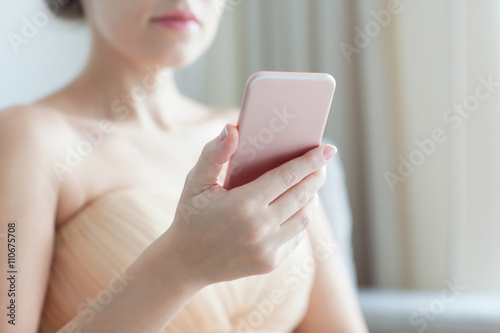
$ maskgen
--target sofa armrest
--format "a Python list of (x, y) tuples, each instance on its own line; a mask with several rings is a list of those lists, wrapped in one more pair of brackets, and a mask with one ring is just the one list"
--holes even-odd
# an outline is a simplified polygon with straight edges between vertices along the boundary
[(500, 333), (500, 297), (482, 294), (466, 294), (448, 289), (443, 291), (427, 292), (419, 291), (381, 290), (360, 290), (359, 294), (360, 302), (363, 312), (371, 333), (484, 333)]

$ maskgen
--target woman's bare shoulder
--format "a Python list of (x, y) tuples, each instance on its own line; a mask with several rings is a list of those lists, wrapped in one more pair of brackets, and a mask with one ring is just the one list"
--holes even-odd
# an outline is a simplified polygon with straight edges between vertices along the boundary
[(9, 107), (0, 111), (0, 125), (7, 127), (16, 126), (11, 130), (16, 130), (16, 128), (29, 129), (34, 130), (36, 134), (39, 131), (69, 128), (68, 123), (62, 112), (54, 108), (38, 104), (25, 104), (23, 105), (17, 105)]
[(14, 151), (18, 149), (28, 149), (32, 151), (51, 153), (51, 147), (55, 147), (57, 143), (64, 142), (73, 132), (62, 113), (54, 109), (34, 104), (29, 104), (25, 105), (18, 105), (9, 107), (0, 111), (0, 141), (4, 141), (3, 150)]

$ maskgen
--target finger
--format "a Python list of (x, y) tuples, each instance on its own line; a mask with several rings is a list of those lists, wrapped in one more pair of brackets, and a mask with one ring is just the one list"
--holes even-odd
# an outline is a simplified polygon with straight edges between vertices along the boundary
[(306, 177), (300, 182), (284, 193), (269, 205), (269, 208), (272, 214), (280, 221), (286, 221), (311, 200), (324, 183), (326, 176), (326, 171), (324, 167)]
[(189, 180), (194, 192), (198, 193), (203, 191), (208, 187), (217, 184), (218, 177), (224, 165), (234, 153), (238, 144), (238, 131), (236, 127), (228, 124), (224, 128), (219, 136), (206, 144), (196, 164), (189, 174)]
[(288, 241), (279, 248), (278, 252), (279, 258), (279, 262), (283, 262), (298, 246), (307, 235), (307, 230), (304, 230), (304, 231), (300, 233), (296, 236)]
[(295, 237), (302, 232), (307, 229), (313, 218), (316, 212), (319, 203), (319, 199), (316, 193), (307, 204), (298, 211), (290, 218), (281, 224), (279, 231), (282, 245)]
[(322, 167), (335, 155), (337, 151), (336, 147), (329, 145), (324, 145), (311, 150), (302, 156), (288, 162), (266, 173), (257, 179), (245, 185), (248, 188), (255, 190), (256, 193), (260, 193), (260, 199), (264, 204), (269, 204), (286, 191), (298, 183), (304, 178)]

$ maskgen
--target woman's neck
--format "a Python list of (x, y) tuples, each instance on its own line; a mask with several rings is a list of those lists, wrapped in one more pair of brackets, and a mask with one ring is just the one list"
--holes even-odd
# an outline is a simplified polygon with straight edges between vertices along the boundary
[(82, 72), (68, 88), (75, 94), (85, 101), (87, 115), (102, 118), (107, 118), (119, 121), (137, 123), (145, 127), (160, 126), (168, 127), (168, 123), (175, 121), (182, 111), (182, 104), (186, 104), (187, 98), (180, 94), (174, 80), (174, 69), (162, 67), (158, 64), (138, 64), (125, 57), (112, 47), (98, 38), (94, 37), (91, 53), (88, 61)]

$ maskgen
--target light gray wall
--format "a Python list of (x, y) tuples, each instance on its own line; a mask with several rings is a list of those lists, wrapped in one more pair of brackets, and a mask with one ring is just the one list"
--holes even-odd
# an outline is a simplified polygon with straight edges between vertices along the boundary
[[(87, 56), (89, 38), (87, 30), (84, 25), (63, 23), (52, 16), (40, 0), (25, 0), (21, 1), (0, 1), (0, 71), (1, 75), (0, 84), (0, 110), (12, 104), (27, 103), (41, 97), (63, 85), (81, 69)], [(14, 42), (23, 39), (20, 44)], [(36, 27), (34, 31), (31, 27)]]

